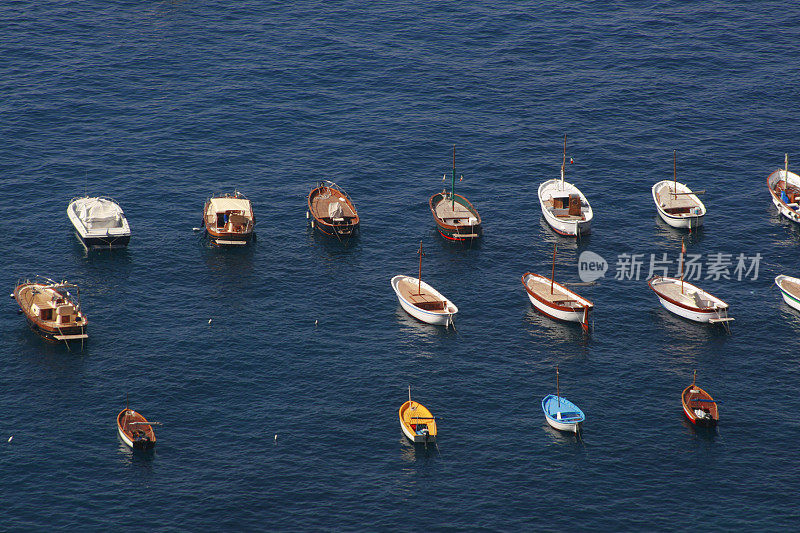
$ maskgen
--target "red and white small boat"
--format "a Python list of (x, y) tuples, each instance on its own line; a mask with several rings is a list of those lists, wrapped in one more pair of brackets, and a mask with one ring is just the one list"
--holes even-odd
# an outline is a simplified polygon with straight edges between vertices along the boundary
[(697, 426), (710, 427), (714, 426), (718, 423), (719, 417), (719, 413), (717, 403), (706, 391), (696, 385), (696, 370), (695, 370), (692, 384), (683, 390), (682, 395), (682, 404), (684, 413), (691, 423)]
[(555, 257), (556, 251), (554, 246), (553, 263), (553, 273), (551, 278), (529, 272), (525, 273), (522, 277), (522, 281), (531, 302), (538, 311), (551, 318), (564, 321), (580, 323), (583, 329), (589, 331), (589, 316), (593, 306), (592, 302), (572, 291), (563, 285), (554, 281)]
[(655, 292), (663, 306), (669, 311), (679, 316), (693, 321), (705, 323), (718, 323), (725, 324), (735, 319), (728, 316), (728, 305), (725, 301), (682, 279), (670, 277), (655, 276), (647, 282), (649, 287)]

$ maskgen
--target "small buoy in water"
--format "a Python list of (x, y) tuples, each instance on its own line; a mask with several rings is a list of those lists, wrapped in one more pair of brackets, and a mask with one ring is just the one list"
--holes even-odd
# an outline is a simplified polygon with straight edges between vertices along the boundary
[(195, 231), (201, 231), (202, 228), (197, 227), (193, 227), (192, 230)]
[(274, 440), (277, 441), (278, 435), (276, 434), (275, 433)]
[(212, 322), (212, 319), (211, 318), (208, 320), (208, 321), (209, 326)]
[(10, 443), (12, 441), (13, 437), (12, 435), (11, 438), (10, 436), (7, 442)]
[(310, 218), (310, 214), (308, 210), (306, 213), (306, 218), (308, 219)]
[(315, 320), (315, 328), (318, 324), (318, 320)]

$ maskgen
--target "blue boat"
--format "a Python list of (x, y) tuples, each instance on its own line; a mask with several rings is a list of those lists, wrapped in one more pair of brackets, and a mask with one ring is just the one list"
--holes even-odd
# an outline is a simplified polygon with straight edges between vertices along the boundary
[(557, 395), (549, 394), (542, 399), (542, 409), (549, 425), (557, 430), (577, 433), (581, 424), (585, 419), (585, 415), (580, 408), (570, 401), (559, 395), (559, 386), (558, 382), (559, 374), (557, 367)]

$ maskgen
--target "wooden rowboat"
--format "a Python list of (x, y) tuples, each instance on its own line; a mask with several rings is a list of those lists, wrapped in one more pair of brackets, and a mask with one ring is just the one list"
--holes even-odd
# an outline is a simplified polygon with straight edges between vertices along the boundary
[(706, 208), (698, 196), (702, 191), (695, 193), (685, 184), (676, 181), (676, 152), (674, 152), (674, 173), (673, 180), (663, 180), (656, 183), (652, 188), (652, 194), (659, 216), (671, 227), (683, 229), (692, 229), (701, 226), (706, 212)]
[(697, 426), (709, 427), (714, 426), (718, 423), (719, 417), (719, 413), (717, 403), (705, 390), (696, 385), (696, 370), (695, 370), (692, 384), (684, 389), (681, 396), (683, 409), (685, 415), (691, 423)]
[(779, 289), (785, 302), (794, 309), (800, 311), (800, 278), (797, 278), (784, 275), (779, 275), (775, 278), (775, 282)]
[(17, 302), (21, 311), (25, 315), (30, 328), (45, 339), (51, 341), (82, 341), (88, 337), (86, 331), (88, 321), (81, 309), (79, 288), (75, 285), (65, 281), (58, 283), (48, 278), (41, 276), (36, 276), (31, 279), (19, 280), (12, 295)]
[(776, 207), (781, 215), (796, 223), (800, 223), (800, 175), (788, 171), (788, 154), (785, 154), (785, 168), (776, 170), (767, 177), (767, 184), (773, 203)]
[(540, 185), (537, 193), (543, 215), (549, 226), (558, 233), (565, 236), (576, 237), (590, 233), (593, 211), (584, 194), (573, 184), (565, 182), (566, 150), (566, 134), (564, 140), (564, 151), (560, 179), (547, 180)]
[(250, 200), (238, 191), (231, 194), (214, 195), (205, 202), (203, 220), (204, 227), (211, 241), (217, 245), (228, 246), (245, 245), (252, 240), (254, 233), (255, 218)]
[(593, 308), (592, 302), (567, 288), (563, 285), (554, 281), (554, 275), (556, 247), (554, 247), (552, 276), (548, 278), (542, 275), (526, 272), (522, 277), (522, 283), (531, 302), (538, 311), (551, 318), (563, 321), (580, 323), (584, 330), (588, 332), (590, 312)]
[(339, 239), (351, 237), (359, 228), (360, 220), (354, 204), (346, 192), (334, 182), (328, 180), (319, 182), (318, 186), (310, 191), (307, 202), (308, 206), (307, 217), (310, 221), (311, 226), (327, 236), (335, 237)]
[(413, 443), (421, 443), (422, 444), (435, 443), (437, 438), (437, 428), (436, 419), (426, 407), (419, 403), (411, 400), (411, 392), (409, 387), (409, 400), (405, 402), (400, 406), (398, 414), (401, 428), (405, 436)]
[(728, 316), (728, 305), (725, 301), (682, 279), (670, 277), (655, 276), (648, 281), (649, 287), (655, 292), (663, 306), (669, 311), (684, 318), (697, 322), (726, 324), (734, 319)]
[(429, 206), (440, 233), (446, 239), (456, 241), (469, 241), (479, 238), (482, 232), (481, 219), (476, 208), (464, 197), (454, 192), (456, 179), (455, 164), (455, 145), (453, 151), (453, 165), (451, 189), (449, 193), (445, 190), (432, 196), (429, 201)]
[(118, 433), (126, 445), (135, 449), (152, 449), (156, 442), (156, 437), (151, 425), (156, 424), (148, 422), (144, 416), (126, 406), (118, 415), (117, 419)]
[(574, 403), (560, 396), (558, 378), (559, 374), (557, 366), (557, 395), (549, 394), (542, 399), (542, 409), (545, 415), (546, 420), (550, 426), (557, 430), (570, 432), (578, 434), (581, 424), (585, 421), (585, 416), (581, 409), (577, 407)]
[(421, 281), (422, 243), (420, 243), (419, 253), (419, 278), (402, 275), (396, 275), (391, 280), (391, 285), (402, 308), (413, 317), (430, 324), (448, 326), (453, 324), (454, 315), (458, 313), (458, 309), (452, 302), (426, 283)]

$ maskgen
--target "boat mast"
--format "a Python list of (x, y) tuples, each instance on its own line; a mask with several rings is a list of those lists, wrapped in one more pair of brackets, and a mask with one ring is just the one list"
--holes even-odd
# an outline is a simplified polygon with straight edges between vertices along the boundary
[(561, 171), (561, 190), (565, 189), (564, 188), (565, 169), (566, 153), (566, 133), (564, 134), (563, 149), (563, 155)]
[(418, 295), (422, 294), (421, 291), (421, 262), (423, 254), (422, 245), (422, 241), (420, 241), (420, 245), (418, 250), (417, 252), (419, 255), (419, 262), (418, 283)]
[(453, 167), (452, 174), (451, 197), (451, 207), (454, 211), (455, 195), (454, 191), (456, 178), (455, 165), (455, 144), (453, 147)]
[(673, 150), (673, 178), (674, 182), (673, 189), (673, 197), (676, 198), (677, 196), (677, 191), (676, 170), (676, 150)]
[(560, 399), (559, 380), (559, 371), (558, 366), (557, 364), (556, 370), (557, 378), (556, 383), (557, 381), (557, 395), (558, 405), (560, 408)]
[(409, 384), (408, 388), (409, 406), (409, 410), (411, 407), (411, 393), (410, 386)]
[(693, 378), (692, 389), (696, 388), (695, 387), (696, 379), (696, 370), (695, 368)]
[(788, 185), (788, 153), (785, 153), (785, 170), (784, 179), (787, 183)]
[(681, 258), (680, 262), (681, 270), (680, 268), (681, 289), (681, 293), (684, 294), (684, 285), (683, 274), (685, 258), (686, 250), (683, 238), (682, 236), (681, 245)]
[(554, 288), (553, 289), (554, 283), (554, 278), (555, 262), (557, 245), (555, 243), (554, 245), (554, 249), (552, 265), (551, 278), (551, 285), (550, 289), (551, 289), (550, 293), (553, 294)]

